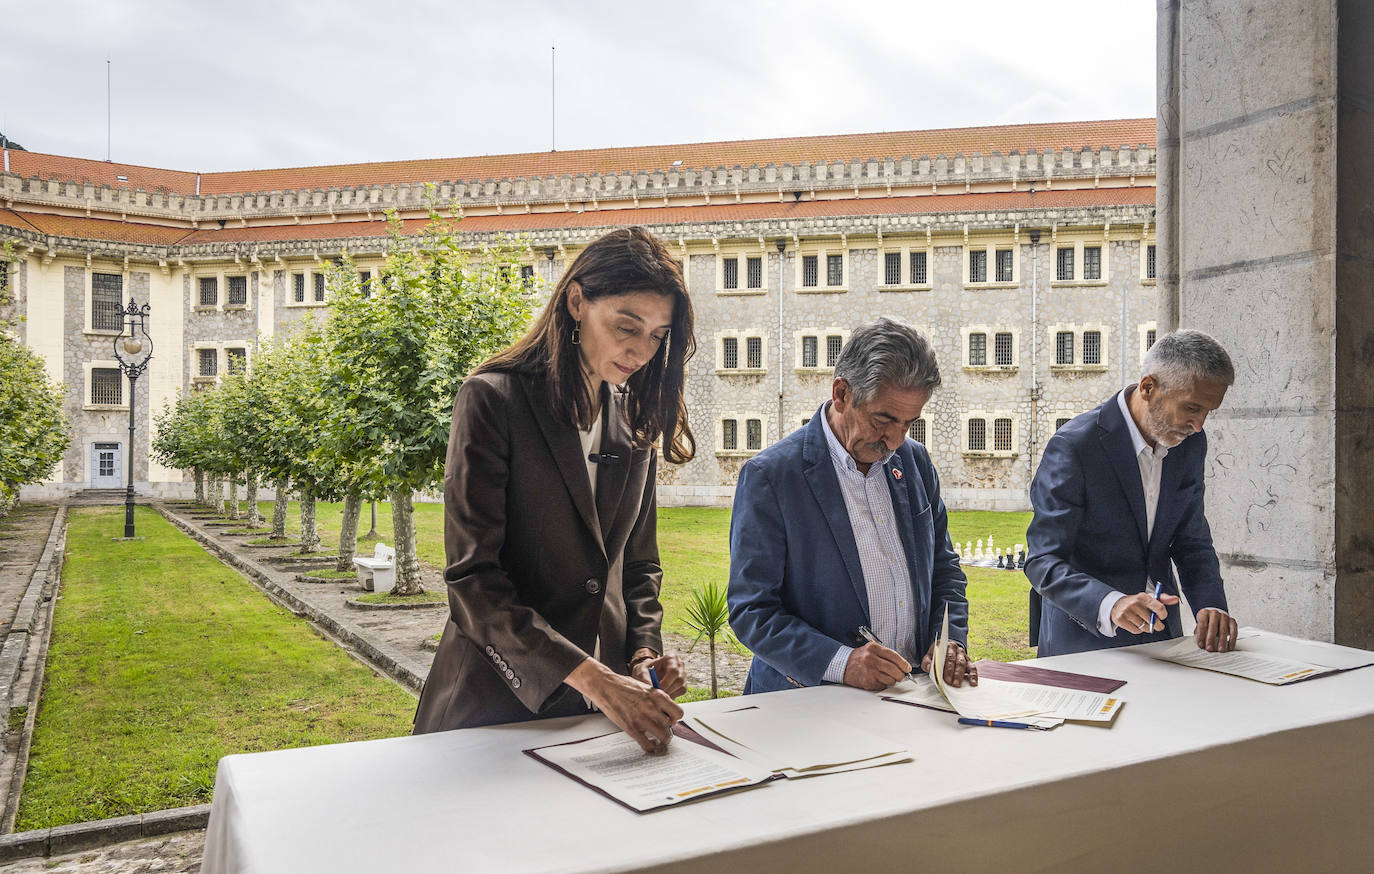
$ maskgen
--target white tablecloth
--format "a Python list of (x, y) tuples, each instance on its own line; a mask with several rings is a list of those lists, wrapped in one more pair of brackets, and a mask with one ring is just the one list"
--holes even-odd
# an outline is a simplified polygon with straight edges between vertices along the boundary
[(868, 692), (831, 686), (687, 705), (690, 712), (738, 708), (742, 703), (847, 720), (907, 745), (916, 762), (779, 784), (644, 815), (632, 813), (523, 754), (520, 750), (610, 730), (603, 716), (556, 720), (224, 758), (219, 766), (202, 872), (391, 872), (772, 871), (931, 870), (978, 870), (998, 866), (1023, 870), (1366, 870), (1374, 858), (1374, 667), (1280, 688), (1152, 660), (1146, 646), (1038, 660), (1036, 665), (1129, 680), (1118, 693), (1128, 701), (1111, 729), (1066, 724), (1050, 733), (966, 727), (947, 714), (880, 701)]

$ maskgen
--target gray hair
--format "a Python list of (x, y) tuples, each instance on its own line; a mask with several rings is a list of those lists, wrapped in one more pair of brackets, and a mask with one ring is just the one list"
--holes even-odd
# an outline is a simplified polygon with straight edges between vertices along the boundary
[(941, 378), (934, 354), (927, 340), (912, 328), (885, 317), (857, 327), (841, 351), (834, 368), (834, 377), (844, 379), (849, 384), (855, 404), (865, 404), (875, 395), (880, 384), (886, 382), (897, 388), (933, 390), (941, 384)]
[(1211, 335), (1195, 330), (1179, 330), (1160, 338), (1150, 349), (1142, 362), (1142, 376), (1153, 376), (1162, 390), (1191, 390), (1196, 380), (1216, 382), (1229, 387), (1234, 383), (1235, 376), (1232, 361), (1225, 349)]

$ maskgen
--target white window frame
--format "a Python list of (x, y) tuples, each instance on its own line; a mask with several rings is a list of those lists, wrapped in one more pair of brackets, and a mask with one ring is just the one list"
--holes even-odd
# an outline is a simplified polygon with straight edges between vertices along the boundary
[[(1020, 246), (1013, 240), (995, 240), (986, 241), (978, 241), (964, 246), (961, 254), (962, 264), (962, 277), (964, 288), (969, 289), (1012, 288), (1019, 286), (1021, 277), (1020, 266)], [(1012, 277), (1010, 281), (1000, 282), (996, 280), (996, 254), (997, 250), (1010, 250), (1012, 254)], [(974, 251), (985, 251), (987, 280), (981, 282), (972, 282), (971, 277), (970, 253)]]
[[(933, 289), (933, 247), (923, 244), (887, 245), (878, 249), (877, 266), (879, 280), (876, 287), (878, 291), (928, 291)], [(926, 257), (926, 283), (916, 283), (912, 281), (910, 261), (912, 253), (924, 253)], [(886, 256), (890, 253), (900, 253), (899, 283), (895, 284), (886, 284)]]
[[(715, 274), (715, 290), (717, 295), (732, 296), (741, 296), (766, 294), (769, 290), (769, 267), (767, 250), (757, 247), (733, 247), (722, 247), (714, 254)], [(724, 285), (725, 259), (737, 258), (738, 270), (738, 288), (728, 290)], [(757, 257), (761, 259), (761, 286), (757, 288), (747, 288), (748, 276), (748, 258)]]
[(913, 420), (912, 425), (908, 427), (907, 437), (914, 440), (910, 434), (910, 429), (916, 422), (920, 422), (924, 423), (926, 435), (926, 442), (921, 444), (928, 449), (933, 436), (932, 431), (932, 423), (929, 414), (923, 412), (916, 420)]
[[(222, 311), (225, 298), (225, 283), (221, 272), (210, 270), (192, 271), (191, 280), (191, 311), (196, 312), (217, 312)], [(201, 304), (200, 287), (201, 279), (214, 279), (216, 283), (216, 303), (212, 305)]]
[[(191, 381), (192, 385), (203, 384), (218, 384), (225, 372), (224, 361), (223, 344), (215, 342), (197, 342), (190, 344), (188, 359)], [(200, 374), (200, 354), (201, 350), (214, 350), (216, 354), (216, 373), (212, 376), (204, 376)]]
[(93, 264), (87, 268), (83, 266), (85, 281), (84, 304), (84, 324), (83, 333), (103, 337), (116, 337), (123, 333), (123, 320), (121, 316), (121, 328), (117, 330), (95, 328), (93, 320), (93, 278), (96, 273), (108, 274), (121, 276), (120, 309), (124, 307), (123, 299), (129, 288), (130, 273), (118, 264), (112, 269), (106, 269)]
[[(832, 326), (824, 329), (816, 328), (803, 329), (793, 333), (794, 347), (794, 370), (800, 373), (814, 373), (818, 374), (833, 373), (834, 368), (825, 364), (827, 349), (827, 337), (838, 335), (841, 339), (841, 350), (849, 342), (850, 332), (847, 328)], [(803, 338), (809, 336), (817, 338), (817, 366), (813, 367), (803, 366), (802, 350)]]
[(1072, 420), (1082, 413), (1061, 409), (1057, 409), (1048, 412), (1045, 422), (1047, 433), (1045, 434), (1041, 445), (1056, 433), (1058, 429), (1055, 426), (1055, 421), (1061, 418)]
[[(718, 457), (749, 457), (757, 454), (768, 447), (768, 436), (770, 432), (770, 422), (767, 416), (761, 413), (749, 411), (736, 412), (730, 411), (717, 416), (714, 423), (715, 453)], [(737, 449), (724, 449), (724, 423), (727, 419), (736, 423)], [(751, 419), (760, 421), (760, 447), (756, 449), (748, 449), (748, 423)]]
[[(847, 246), (836, 243), (825, 245), (804, 245), (794, 255), (794, 291), (807, 294), (824, 293), (841, 293), (849, 291), (850, 279), (850, 253)], [(831, 286), (826, 284), (828, 273), (828, 259), (829, 255), (839, 255), (842, 260), (842, 280), (839, 286)], [(817, 256), (817, 286), (802, 286), (804, 257), (813, 255)]]
[[(1095, 237), (1069, 238), (1061, 238), (1051, 242), (1050, 271), (1050, 286), (1069, 287), (1081, 286), (1092, 287), (1108, 285), (1110, 277), (1110, 249), (1111, 241), (1099, 235)], [(1101, 276), (1097, 279), (1088, 280), (1083, 278), (1085, 266), (1084, 247), (1099, 247), (1101, 251)], [(1057, 279), (1058, 249), (1071, 247), (1074, 251), (1074, 275), (1072, 279), (1064, 280)]]
[[(324, 302), (314, 300), (315, 275), (325, 273), (325, 268), (318, 265), (304, 269), (287, 268), (286, 273), (287, 281), (285, 299), (285, 306), (289, 308), (299, 308), (322, 307), (327, 306), (329, 302), (329, 293), (326, 280), (326, 293)], [(297, 302), (294, 298), (295, 275), (304, 275), (304, 302)]]
[[(1013, 326), (968, 325), (961, 328), (961, 361), (963, 370), (978, 373), (1008, 373), (1018, 371), (1020, 364), (1020, 330)], [(970, 364), (969, 338), (972, 333), (984, 333), (987, 337), (987, 358), (990, 363), (982, 365)], [(1008, 365), (995, 364), (995, 342), (997, 333), (1010, 333), (1012, 337), (1012, 363)]]
[[(767, 337), (762, 330), (755, 328), (718, 331), (714, 334), (715, 357), (715, 373), (722, 376), (767, 374), (769, 353)], [(762, 348), (761, 367), (751, 368), (747, 366), (747, 341), (751, 338), (760, 339)], [(734, 368), (725, 367), (724, 347), (726, 338), (733, 338), (738, 340), (738, 366)]]
[(242, 349), (244, 353), (244, 366), (243, 375), (247, 375), (251, 372), (252, 360), (252, 347), (249, 341), (227, 341), (221, 345), (221, 361), (220, 376), (230, 375), (229, 364), (229, 350), (234, 349)]
[[(227, 273), (221, 273), (219, 277), (220, 291), (220, 309), (228, 311), (245, 311), (251, 309), (253, 296), (252, 291), (252, 272), (231, 271)], [(229, 282), (231, 278), (242, 278), (245, 283), (245, 304), (229, 304)]]
[(1157, 322), (1152, 320), (1141, 324), (1137, 326), (1139, 359), (1142, 363), (1148, 351), (1146, 344), (1148, 336), (1148, 332), (1152, 330), (1156, 332), (1156, 343), (1159, 338)]
[[(1009, 411), (1001, 410), (992, 411), (979, 409), (972, 409), (960, 414), (960, 431), (959, 442), (961, 455), (970, 458), (1017, 458), (1020, 453), (1019, 448), (1022, 444), (1020, 416)], [(1011, 450), (996, 450), (990, 447), (995, 446), (995, 422), (999, 419), (1009, 419), (1011, 423)], [(969, 446), (969, 421), (981, 418), (985, 424), (986, 449), (973, 451)]]
[[(1105, 372), (1111, 365), (1112, 334), (1109, 326), (1100, 324), (1071, 324), (1055, 323), (1047, 328), (1047, 344), (1050, 351), (1049, 364), (1051, 372)], [(1073, 333), (1074, 360), (1073, 364), (1060, 364), (1055, 361), (1057, 349), (1057, 336), (1059, 332)], [(1085, 334), (1091, 331), (1101, 332), (1100, 362), (1095, 364), (1085, 364)]]
[[(1139, 247), (1139, 280), (1142, 285), (1156, 285), (1158, 273), (1158, 249), (1156, 240), (1151, 235), (1141, 239)], [(1149, 247), (1154, 247), (1156, 251), (1155, 265), (1156, 271), (1156, 277), (1149, 277), (1147, 272), (1148, 260), (1148, 251)]]
[(92, 369), (111, 369), (120, 370), (118, 361), (113, 359), (94, 359), (82, 363), (83, 372), (82, 395), (82, 410), (98, 412), (107, 411), (125, 411), (129, 410), (128, 379), (120, 371), (121, 389), (121, 404), (95, 404), (91, 402), (92, 376)]

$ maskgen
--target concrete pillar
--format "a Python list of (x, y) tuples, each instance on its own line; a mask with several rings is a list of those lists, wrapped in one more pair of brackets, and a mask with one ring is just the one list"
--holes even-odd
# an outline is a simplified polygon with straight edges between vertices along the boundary
[(1243, 624), (1374, 649), (1374, 207), (1374, 4), (1353, 0), (1272, 0), (1260, 4), (1223, 0), (1162, 0), (1158, 6), (1160, 327), (1196, 327), (1214, 334), (1232, 352), (1238, 381), (1208, 425), (1207, 509), (1234, 613)]

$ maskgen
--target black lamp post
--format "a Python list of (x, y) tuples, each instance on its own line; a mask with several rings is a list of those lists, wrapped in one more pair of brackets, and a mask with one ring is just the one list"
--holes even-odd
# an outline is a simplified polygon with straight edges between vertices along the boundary
[(120, 335), (114, 339), (114, 353), (120, 368), (129, 380), (129, 419), (128, 474), (126, 489), (126, 512), (124, 538), (135, 537), (134, 518), (134, 440), (135, 418), (135, 391), (136, 381), (146, 368), (152, 356), (153, 343), (145, 328), (150, 309), (149, 303), (138, 307), (131, 296), (129, 304), (121, 311), (123, 326)]

